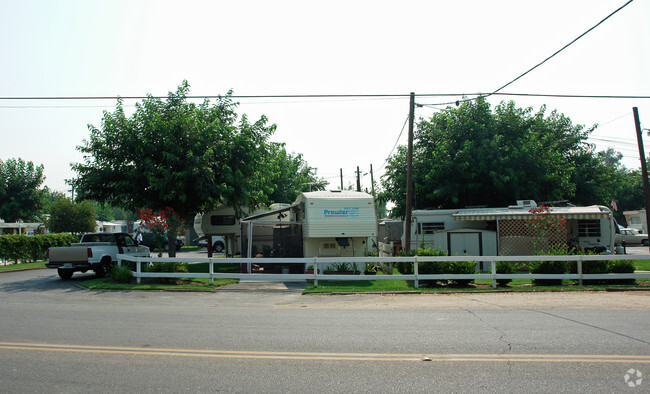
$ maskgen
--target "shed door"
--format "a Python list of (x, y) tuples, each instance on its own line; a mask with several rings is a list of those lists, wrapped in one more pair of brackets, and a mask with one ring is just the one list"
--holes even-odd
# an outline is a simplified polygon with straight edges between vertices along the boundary
[(458, 233), (450, 232), (448, 235), (448, 249), (451, 256), (455, 255), (460, 256), (466, 255), (473, 256), (478, 256), (482, 255), (482, 240), (481, 233)]

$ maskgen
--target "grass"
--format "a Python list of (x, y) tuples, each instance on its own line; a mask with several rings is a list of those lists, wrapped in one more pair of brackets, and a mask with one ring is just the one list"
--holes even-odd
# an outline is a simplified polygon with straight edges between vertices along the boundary
[(0, 265), (0, 271), (7, 271), (23, 269), (41, 268), (45, 268), (45, 261), (36, 261), (38, 262), (26, 263), (14, 264), (4, 265)]
[(213, 285), (209, 285), (209, 279), (201, 278), (187, 278), (182, 280), (191, 280), (197, 284), (136, 284), (118, 283), (112, 282), (110, 278), (96, 278), (76, 283), (85, 288), (92, 290), (165, 290), (188, 291), (203, 291), (212, 292), (217, 288), (229, 284), (238, 283), (237, 279), (215, 279)]
[(636, 270), (649, 271), (650, 271), (650, 260), (636, 260), (634, 262)]

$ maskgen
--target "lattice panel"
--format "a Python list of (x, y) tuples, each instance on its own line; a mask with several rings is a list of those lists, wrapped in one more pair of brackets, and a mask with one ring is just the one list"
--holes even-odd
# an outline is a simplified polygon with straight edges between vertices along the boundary
[(537, 251), (546, 253), (552, 247), (559, 247), (567, 244), (567, 233), (560, 230), (553, 231), (543, 235), (536, 233), (535, 229), (528, 226), (525, 220), (500, 220), (498, 225), (499, 229), (499, 255), (512, 256), (519, 256), (535, 255)]

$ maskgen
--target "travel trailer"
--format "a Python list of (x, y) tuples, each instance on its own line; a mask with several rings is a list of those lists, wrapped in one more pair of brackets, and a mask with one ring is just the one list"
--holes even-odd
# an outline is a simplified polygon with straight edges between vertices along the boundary
[[(237, 219), (234, 208), (223, 206), (214, 210), (201, 214), (196, 215), (194, 221), (194, 229), (201, 239), (205, 239), (220, 236), (225, 239), (225, 251), (227, 255), (235, 255), (241, 253), (241, 228), (240, 219)], [(272, 204), (269, 208), (262, 208), (254, 210), (250, 213), (256, 215), (264, 213), (290, 205), (288, 204)], [(245, 213), (248, 209), (244, 208)]]
[(468, 255), (472, 256), (489, 255), (534, 255), (537, 250), (547, 248), (556, 244), (563, 244), (601, 252), (614, 249), (615, 224), (611, 210), (607, 207), (594, 205), (585, 207), (567, 206), (550, 207), (549, 214), (566, 221), (564, 225), (567, 231), (559, 232), (552, 237), (548, 234), (542, 235), (534, 233), (527, 223), (535, 216), (530, 210), (537, 207), (536, 202), (531, 200), (519, 200), (516, 205), (502, 208), (477, 208), (434, 210), (414, 210), (412, 214), (410, 250), (421, 246), (440, 249), (452, 255)]
[(242, 220), (242, 256), (267, 257), (359, 257), (368, 255), (376, 247), (377, 227), (374, 199), (370, 194), (359, 192), (334, 190), (301, 193), (294, 203), (289, 206), (251, 216)]

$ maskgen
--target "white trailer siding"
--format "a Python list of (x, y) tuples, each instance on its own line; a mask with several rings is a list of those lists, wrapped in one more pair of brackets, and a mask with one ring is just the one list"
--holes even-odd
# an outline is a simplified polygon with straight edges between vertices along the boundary
[(366, 193), (343, 191), (326, 191), (324, 192), (310, 192), (301, 194), (295, 202), (301, 203), (304, 214), (303, 222), (303, 238), (311, 238), (354, 237), (377, 237), (377, 224), (373, 197)]

